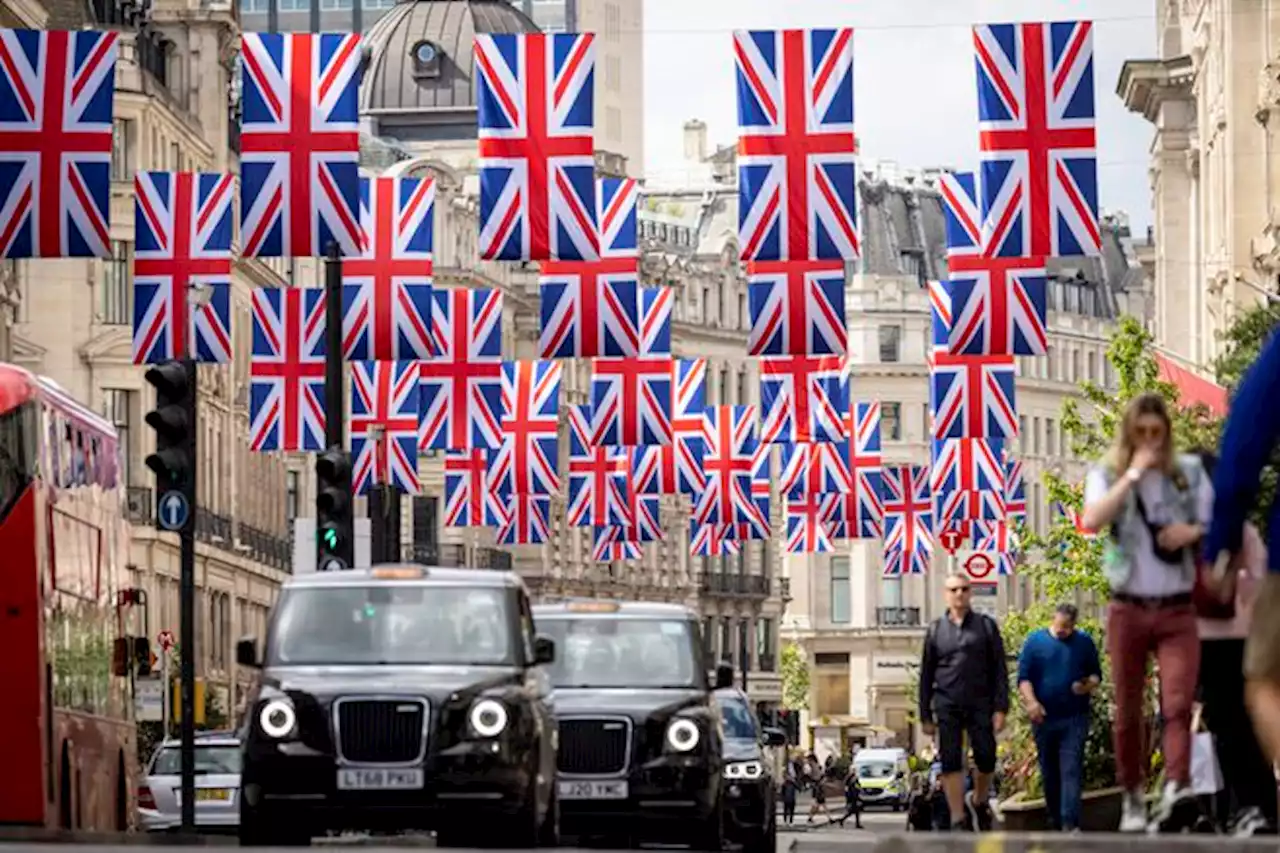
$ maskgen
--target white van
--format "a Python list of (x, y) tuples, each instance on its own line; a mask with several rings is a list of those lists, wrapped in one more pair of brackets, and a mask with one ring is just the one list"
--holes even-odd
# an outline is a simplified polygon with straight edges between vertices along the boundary
[(900, 748), (863, 748), (853, 756), (853, 767), (856, 772), (862, 794), (863, 805), (889, 805), (895, 812), (905, 808), (910, 794), (910, 770), (907, 750)]

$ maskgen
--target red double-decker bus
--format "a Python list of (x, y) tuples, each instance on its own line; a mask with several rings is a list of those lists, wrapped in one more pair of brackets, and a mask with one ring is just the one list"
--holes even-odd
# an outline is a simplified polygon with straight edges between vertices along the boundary
[(0, 824), (88, 830), (128, 830), (133, 822), (137, 767), (136, 734), (129, 680), (113, 675), (113, 655), (122, 632), (122, 616), (116, 600), (125, 578), (129, 539), (119, 475), (118, 436), (112, 425), (79, 403), (57, 384), (12, 365), (0, 364), (0, 631), (0, 729), (6, 763), (0, 775)]

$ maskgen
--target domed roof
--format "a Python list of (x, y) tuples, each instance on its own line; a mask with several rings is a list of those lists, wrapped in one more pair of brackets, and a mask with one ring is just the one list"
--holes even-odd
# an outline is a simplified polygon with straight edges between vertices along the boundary
[(366, 32), (365, 40), (371, 52), (361, 89), (361, 112), (375, 116), (392, 114), (471, 111), (476, 107), (474, 75), (473, 46), (475, 34), (537, 32), (537, 26), (508, 0), (401, 0)]

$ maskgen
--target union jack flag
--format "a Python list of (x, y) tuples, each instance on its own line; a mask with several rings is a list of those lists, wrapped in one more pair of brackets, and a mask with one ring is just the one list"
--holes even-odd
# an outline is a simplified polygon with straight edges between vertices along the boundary
[(764, 357), (760, 360), (761, 376), (761, 406), (764, 411), (760, 440), (769, 443), (837, 442), (845, 438), (844, 417), (849, 408), (849, 390), (848, 375), (844, 358), (837, 356), (793, 356)]
[(596, 260), (600, 254), (596, 222), (597, 206), (594, 167), (593, 110), (594, 34), (477, 34), (474, 51), (477, 72), (480, 170), (480, 257), (490, 260)]
[(345, 359), (387, 361), (428, 359), (432, 353), (431, 326), (435, 185), (432, 179), (400, 178), (360, 178), (360, 210), (363, 245), (359, 254), (345, 259), (342, 265), (343, 347)]
[(938, 439), (963, 438), (1015, 438), (1018, 432), (1018, 418), (1015, 403), (1015, 374), (1014, 357), (1006, 355), (991, 356), (948, 355), (939, 353), (935, 355), (933, 368), (930, 375), (931, 391), (931, 410), (934, 421), (934, 437)]
[(502, 364), (501, 396), (503, 409), (506, 413), (502, 421), (503, 441), (494, 464), (495, 486), (500, 496), (533, 494), (542, 495), (556, 494), (560, 491), (558, 425), (561, 373), (561, 363), (549, 361), (509, 361)]
[[(135, 177), (135, 242), (134, 261), (133, 360), (135, 364), (155, 364), (173, 359), (192, 358), (201, 363), (229, 363), (232, 359), (230, 290), (233, 178), (229, 175), (159, 172), (139, 172)], [(203, 304), (192, 298), (192, 290), (205, 290), (210, 298)]]
[(703, 466), (706, 439), (708, 434), (704, 411), (706, 372), (706, 360), (677, 360), (674, 392), (673, 441), (667, 445), (635, 448), (632, 454), (632, 486), (642, 494), (675, 494), (698, 495), (706, 486), (706, 477)]
[(502, 525), (506, 510), (504, 502), (499, 499), (491, 486), (489, 459), (490, 451), (483, 449), (465, 451), (444, 451), (445, 495), (445, 508), (444, 523), (446, 527), (472, 528), (483, 527), (496, 527)]
[(597, 446), (670, 445), (673, 437), (672, 412), (674, 360), (666, 357), (643, 357), (624, 359), (594, 359), (591, 392), (593, 410), (592, 443)]
[(690, 522), (690, 552), (692, 556), (708, 557), (737, 555), (741, 553), (741, 543), (734, 538), (734, 524), (711, 524), (699, 526), (695, 520)]
[(1055, 504), (1060, 514), (1068, 520), (1076, 532), (1086, 538), (1093, 538), (1098, 535), (1098, 531), (1089, 529), (1084, 525), (1082, 511), (1070, 506), (1065, 505), (1059, 502)]
[(353, 483), (356, 494), (366, 494), (375, 486), (386, 485), (406, 494), (419, 494), (420, 488), (417, 466), (417, 447), (419, 403), (418, 363), (413, 361), (361, 361), (352, 363), (350, 427), (353, 462)]
[(751, 498), (751, 512), (735, 526), (735, 537), (741, 540), (769, 540), (772, 536), (771, 499), (773, 485), (772, 476), (773, 445), (758, 442), (752, 461), (750, 494)]
[(602, 258), (639, 257), (637, 204), (639, 196), (639, 186), (637, 180), (630, 178), (603, 178), (597, 182), (598, 204), (598, 217), (600, 240), (600, 253)]
[(661, 519), (660, 496), (642, 494), (637, 488), (626, 489), (626, 523), (616, 527), (618, 538), (633, 542), (655, 542), (665, 540), (665, 532)]
[(825, 553), (834, 550), (828, 531), (830, 525), (824, 520), (825, 500), (821, 495), (809, 495), (799, 499), (788, 498), (786, 502), (787, 516), (787, 552), (795, 554), (806, 553)]
[(641, 356), (668, 356), (672, 355), (671, 342), (671, 331), (672, 309), (674, 305), (674, 289), (668, 286), (644, 287), (639, 289), (641, 333)]
[(502, 443), (501, 421), (503, 414), (501, 391), (502, 318), (503, 294), (499, 289), (475, 289), (432, 290), (433, 306), (431, 315), (434, 358), (420, 363), (422, 426), (419, 438), (419, 450), (461, 450), (481, 448), (497, 449)]
[(0, 29), (0, 157), (6, 173), (0, 181), (0, 258), (111, 257), (109, 218), (114, 86), (118, 41), (117, 32), (21, 30)]
[(252, 293), (253, 331), (250, 367), (250, 425), (251, 449), (257, 451), (319, 451), (325, 446), (325, 306), (324, 291), (319, 288), (257, 288)]
[(1002, 257), (1099, 255), (1100, 250), (1092, 32), (1091, 21), (976, 25), (973, 29), (978, 79), (979, 148), (982, 160), (980, 182), (985, 254)]
[(852, 477), (853, 489), (850, 493), (829, 495), (827, 520), (833, 524), (832, 537), (837, 539), (854, 538), (880, 539), (883, 535), (883, 466), (881, 442), (881, 404), (877, 402), (855, 402), (850, 409), (846, 425), (850, 438), (848, 446), (848, 468)]
[(766, 31), (740, 31), (734, 32), (738, 102), (739, 241), (743, 260), (850, 260), (859, 256), (854, 124), (853, 29), (827, 29)]
[(585, 405), (568, 406), (569, 434), (569, 474), (567, 520), (570, 525), (603, 527), (627, 524), (629, 459), (625, 449), (596, 447), (590, 444), (590, 407)]
[(930, 305), (930, 339), (931, 349), (926, 355), (926, 364), (933, 366), (935, 355), (949, 353), (949, 342), (952, 319), (951, 307), (952, 303), (948, 281), (928, 281), (927, 288)]
[(967, 258), (980, 256), (984, 252), (981, 214), (977, 198), (974, 172), (944, 172), (939, 182), (939, 189), (942, 196), (948, 264), (953, 263), (955, 258)]
[(755, 356), (805, 355), (826, 355), (843, 356), (847, 355), (848, 337), (845, 310), (845, 274), (843, 261), (787, 261), (783, 262), (752, 262), (747, 264), (749, 309), (751, 326), (748, 342), (748, 354)]
[(496, 534), (497, 544), (501, 546), (534, 545), (546, 544), (550, 538), (551, 531), (550, 520), (551, 500), (549, 496), (526, 494), (513, 494), (505, 498), (505, 514)]
[(542, 262), (540, 275), (541, 358), (635, 357), (641, 352), (640, 301), (638, 293), (638, 259), (634, 257), (618, 257), (596, 261), (574, 262)]
[(998, 439), (961, 438), (935, 442), (931, 486), (935, 504), (936, 519), (939, 524), (971, 519), (1002, 520), (1005, 514), (1004, 491), (1006, 485), (1002, 450), (1003, 442)]
[(975, 551), (994, 557), (998, 575), (1007, 576), (1014, 574), (1018, 553), (1018, 545), (1016, 536), (1010, 525), (996, 521), (981, 521), (974, 524)]
[(885, 534), (884, 541), (884, 575), (889, 576), (907, 574), (924, 574), (928, 569), (933, 550), (933, 532), (932, 505), (929, 486), (929, 470), (927, 466), (887, 466), (883, 469)]
[(358, 91), (362, 55), (359, 35), (334, 33), (304, 34), (244, 33), (240, 50), (243, 87), (240, 147), (242, 257), (315, 257), (323, 255), (332, 241), (344, 256), (360, 253)]
[(708, 428), (707, 445), (703, 463), (708, 485), (696, 498), (693, 519), (697, 527), (713, 524), (745, 524), (758, 512), (752, 501), (752, 483), (757, 444), (756, 406), (721, 406), (707, 409)]
[(1007, 459), (1005, 473), (1005, 511), (1006, 517), (1010, 522), (1025, 521), (1027, 512), (1023, 461), (1016, 459)]
[(854, 480), (847, 462), (849, 455), (849, 443), (847, 439), (839, 442), (781, 443), (782, 472), (779, 489), (791, 499), (799, 500), (806, 495), (847, 494), (855, 491)]
[(642, 544), (638, 541), (629, 541), (623, 537), (624, 529), (617, 527), (596, 527), (593, 531), (592, 561), (600, 563), (635, 560), (640, 559), (643, 554)]
[(969, 355), (1043, 355), (1047, 353), (1047, 281), (1043, 258), (955, 258), (950, 261), (950, 293), (953, 319), (949, 333), (949, 353)]

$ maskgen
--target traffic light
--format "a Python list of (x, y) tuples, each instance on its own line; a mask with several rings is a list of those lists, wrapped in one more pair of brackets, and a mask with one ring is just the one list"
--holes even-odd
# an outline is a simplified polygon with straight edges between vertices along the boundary
[(316, 464), (317, 480), (317, 537), (318, 569), (322, 571), (351, 568), (354, 560), (352, 489), (352, 467), (348, 453), (339, 447), (331, 447), (318, 455)]
[(156, 431), (156, 451), (146, 458), (145, 463), (157, 476), (157, 496), (162, 501), (165, 494), (172, 491), (187, 492), (194, 462), (192, 450), (193, 428), (192, 388), (188, 381), (187, 368), (181, 361), (170, 361), (150, 368), (145, 375), (146, 381), (156, 389), (156, 408), (145, 416), (145, 422)]

